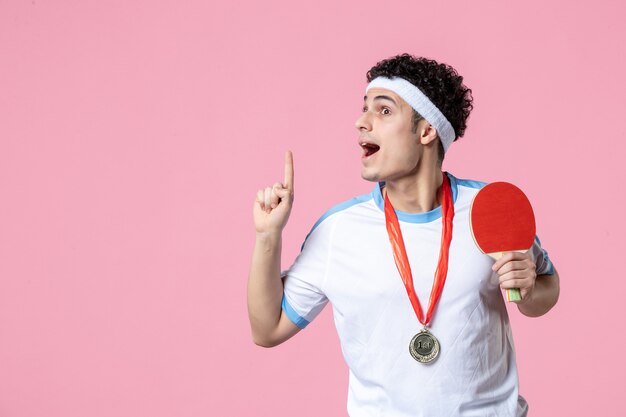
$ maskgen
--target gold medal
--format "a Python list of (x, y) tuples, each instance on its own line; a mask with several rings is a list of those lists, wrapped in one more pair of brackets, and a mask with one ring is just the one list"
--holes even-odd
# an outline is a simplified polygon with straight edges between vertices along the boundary
[(414, 288), (412, 274), (398, 219), (394, 209), (390, 202), (387, 194), (385, 194), (384, 206), (386, 222), (386, 226), (396, 265), (407, 292), (408, 296), (419, 321), (425, 328), (413, 337), (409, 345), (409, 352), (414, 359), (421, 363), (429, 363), (438, 357), (440, 347), (439, 342), (426, 327), (430, 323), (436, 306), (440, 298), (446, 279), (448, 267), (448, 258), (452, 234), (452, 229), (454, 213), (454, 206), (449, 178), (444, 172), (442, 186), (442, 201), (441, 205), (442, 217), (442, 234), (439, 258), (429, 301), (428, 309), (425, 318), (418, 298)]
[(437, 358), (440, 350), (440, 346), (438, 341), (427, 328), (425, 328), (414, 336), (410, 342), (409, 347), (409, 351), (412, 357), (417, 361), (421, 363), (429, 363)]

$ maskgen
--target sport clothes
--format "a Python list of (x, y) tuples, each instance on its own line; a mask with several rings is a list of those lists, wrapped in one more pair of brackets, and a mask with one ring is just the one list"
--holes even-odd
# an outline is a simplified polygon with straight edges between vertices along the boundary
[[(497, 275), (490, 270), (494, 262), (477, 248), (470, 233), (469, 210), (473, 197), (485, 183), (458, 179), (449, 174), (455, 209), (447, 280), (429, 328), (441, 345), (439, 357), (431, 364), (420, 364), (409, 355), (409, 341), (422, 328), (411, 305), (395, 264), (385, 225), (384, 204), (380, 184), (369, 194), (357, 197), (332, 208), (315, 224), (292, 267), (284, 273), (283, 309), (295, 324), (303, 328), (316, 317), (329, 300), (332, 304), (335, 322), (345, 360), (349, 367), (348, 413), (352, 416), (520, 416), (527, 405), (518, 394), (518, 378), (511, 330)], [(413, 214), (397, 211), (413, 276), (415, 289), (423, 309), (427, 309), (440, 247), (441, 235), (441, 207), (426, 213)], [(537, 238), (531, 252), (539, 274), (553, 274), (553, 266)]]

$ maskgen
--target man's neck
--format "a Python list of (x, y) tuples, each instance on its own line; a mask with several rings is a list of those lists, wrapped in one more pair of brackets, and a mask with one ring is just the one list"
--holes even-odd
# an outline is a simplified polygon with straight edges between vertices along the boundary
[(415, 175), (397, 180), (387, 181), (385, 187), (386, 192), (393, 207), (397, 210), (409, 213), (421, 213), (430, 211), (440, 206), (441, 202), (441, 189), (443, 178), (440, 166), (435, 168), (418, 171)]

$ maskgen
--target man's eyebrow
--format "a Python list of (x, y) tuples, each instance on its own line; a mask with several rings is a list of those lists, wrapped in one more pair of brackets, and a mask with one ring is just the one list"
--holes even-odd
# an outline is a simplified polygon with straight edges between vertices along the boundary
[[(384, 95), (378, 95), (373, 98), (373, 101), (384, 99), (388, 100), (395, 104), (397, 107), (398, 105), (398, 104), (392, 97)], [(366, 101), (367, 100), (367, 96), (364, 96), (364, 101)]]

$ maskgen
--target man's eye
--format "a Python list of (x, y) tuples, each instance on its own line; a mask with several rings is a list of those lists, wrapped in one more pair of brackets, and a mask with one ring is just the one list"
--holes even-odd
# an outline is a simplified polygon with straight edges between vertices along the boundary
[(362, 112), (365, 112), (363, 113), (367, 112), (368, 108), (364, 106), (362, 109)]
[(391, 113), (391, 112), (389, 108), (384, 107), (381, 109), (381, 113), (384, 115), (392, 114)]

